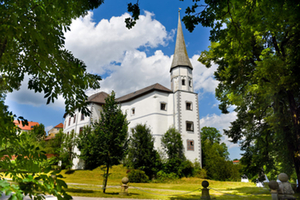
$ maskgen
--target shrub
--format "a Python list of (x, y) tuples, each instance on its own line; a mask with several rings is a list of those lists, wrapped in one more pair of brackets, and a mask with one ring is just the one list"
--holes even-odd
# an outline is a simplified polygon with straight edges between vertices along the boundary
[(190, 160), (186, 160), (182, 162), (180, 167), (181, 171), (181, 176), (183, 176), (188, 177), (193, 176), (194, 171), (194, 167), (192, 162)]
[(127, 175), (130, 182), (137, 183), (145, 183), (149, 181), (149, 177), (146, 175), (144, 171), (137, 169), (132, 169), (131, 171), (130, 169)]
[(158, 172), (156, 177), (157, 177), (156, 181), (153, 182), (164, 182), (172, 180), (175, 180), (179, 178), (179, 176), (175, 173), (171, 172), (173, 173), (165, 173), (165, 172), (161, 170), (161, 171)]
[(200, 169), (202, 168), (194, 168), (194, 174), (193, 175), (194, 177), (203, 179), (207, 178), (207, 172), (204, 168)]

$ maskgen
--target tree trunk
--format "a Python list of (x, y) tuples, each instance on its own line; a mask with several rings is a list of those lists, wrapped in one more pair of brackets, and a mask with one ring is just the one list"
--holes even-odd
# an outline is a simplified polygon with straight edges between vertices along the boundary
[(292, 91), (287, 91), (289, 103), (290, 110), (292, 119), (293, 127), (292, 132), (295, 137), (293, 138), (296, 140), (293, 155), (294, 166), (296, 171), (298, 183), (297, 192), (300, 192), (300, 157), (299, 153), (300, 147), (300, 138), (299, 111), (299, 107), (295, 99), (293, 94)]
[(103, 178), (104, 176), (103, 185), (103, 193), (107, 192), (106, 191), (107, 182), (109, 173), (109, 164), (107, 164), (106, 167), (106, 172), (104, 172)]

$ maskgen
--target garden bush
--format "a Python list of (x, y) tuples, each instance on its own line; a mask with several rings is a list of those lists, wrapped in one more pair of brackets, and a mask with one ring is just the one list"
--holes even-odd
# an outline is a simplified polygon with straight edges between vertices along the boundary
[(130, 182), (135, 183), (147, 183), (149, 181), (149, 177), (146, 175), (144, 171), (137, 169), (131, 169), (133, 170), (129, 170), (127, 175)]

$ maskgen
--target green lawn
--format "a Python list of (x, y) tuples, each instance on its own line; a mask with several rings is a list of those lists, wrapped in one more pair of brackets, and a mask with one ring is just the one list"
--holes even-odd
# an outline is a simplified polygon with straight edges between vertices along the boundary
[[(60, 173), (64, 176), (64, 180), (69, 184), (68, 192), (73, 196), (106, 197), (128, 198), (145, 199), (199, 199), (201, 195), (202, 183), (203, 179), (195, 178), (184, 178), (166, 183), (129, 183), (129, 196), (119, 196), (121, 180), (126, 174), (126, 169), (120, 165), (112, 168), (110, 172), (111, 174), (108, 181), (108, 186), (105, 194), (103, 194), (101, 186), (103, 181), (102, 172), (99, 168), (91, 171), (87, 170), (79, 170), (68, 172), (64, 170)], [(270, 192), (266, 189), (262, 188), (257, 188), (254, 183), (228, 182), (208, 180), (209, 184), (211, 199), (247, 199), (252, 200), (257, 199), (266, 200), (270, 200), (271, 198)]]

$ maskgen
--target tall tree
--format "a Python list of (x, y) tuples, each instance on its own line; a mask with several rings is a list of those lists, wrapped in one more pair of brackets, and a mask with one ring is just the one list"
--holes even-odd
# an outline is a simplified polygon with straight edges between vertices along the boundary
[(147, 124), (141, 125), (143, 124), (137, 124), (131, 131), (132, 133), (129, 142), (128, 154), (127, 163), (128, 166), (133, 168), (134, 169), (140, 169), (144, 171), (149, 178), (150, 178), (159, 171), (161, 164), (160, 158), (158, 153), (154, 148), (154, 139), (151, 133), (151, 132), (150, 128), (145, 125)]
[(300, 32), (300, 5), (299, 1), (267, 0), (258, 1), (236, 0), (205, 1), (206, 5), (196, 3), (185, 11), (188, 15), (184, 18), (185, 23), (189, 30), (193, 30), (198, 23), (211, 28), (210, 39), (212, 43), (208, 51), (202, 53), (199, 60), (209, 68), (213, 63), (219, 65), (214, 77), (220, 82), (215, 94), (221, 103), (219, 107), (223, 113), (228, 113), (228, 108), (233, 104), (237, 113), (237, 119), (225, 133), (235, 142), (241, 142), (242, 149), (246, 151), (244, 161), (247, 166), (261, 165), (254, 168), (258, 174), (263, 169), (263, 165), (267, 166), (264, 170), (269, 171), (274, 168), (274, 159), (288, 159), (293, 163), (299, 182), (300, 180), (300, 126), (300, 69), (299, 64), (300, 58), (299, 54)]
[[(114, 165), (119, 164), (124, 157), (127, 150), (128, 142), (127, 138), (128, 124), (125, 113), (124, 115), (120, 108), (117, 104), (115, 100), (115, 94), (113, 91), (110, 96), (105, 99), (105, 103), (102, 107), (102, 110), (100, 114), (100, 121), (93, 124), (93, 130), (87, 129), (82, 137), (80, 137), (79, 146), (81, 153), (80, 157), (86, 161), (89, 159), (93, 159), (97, 161), (89, 165), (94, 168), (101, 165), (105, 165), (104, 169), (103, 180), (103, 193), (105, 193), (106, 189), (107, 182), (109, 174), (109, 169)], [(93, 141), (86, 141), (92, 137)], [(90, 136), (86, 136), (88, 132), (90, 132)], [(93, 148), (86, 149), (90, 147)]]
[(182, 140), (181, 135), (174, 127), (170, 127), (166, 132), (161, 138), (162, 146), (168, 157), (167, 163), (165, 164), (166, 166), (166, 170), (169, 174), (170, 173), (172, 172), (178, 174), (176, 175), (181, 175), (181, 166), (182, 162), (186, 161), (186, 159), (184, 153), (183, 144)]
[[(37, 92), (44, 92), (47, 103), (53, 102), (61, 94), (65, 99), (66, 112), (71, 113), (78, 108), (84, 113), (89, 113), (87, 108), (85, 90), (89, 88), (98, 89), (101, 78), (97, 75), (87, 73), (85, 64), (73, 56), (64, 46), (64, 35), (63, 31), (69, 30), (72, 19), (85, 15), (88, 10), (96, 8), (103, 3), (103, 0), (72, 0), (70, 1), (20, 0), (15, 1), (5, 0), (0, 3), (0, 74), (0, 149), (0, 158), (6, 157), (0, 164), (0, 168), (13, 177), (13, 181), (22, 184), (27, 184), (26, 190), (9, 183), (4, 179), (0, 179), (0, 191), (8, 193), (13, 192), (12, 198), (23, 199), (23, 195), (27, 194), (41, 198), (41, 195), (47, 193), (52, 194), (60, 198), (71, 198), (64, 192), (65, 183), (61, 180), (56, 180), (56, 184), (51, 176), (41, 174), (49, 172), (50, 168), (45, 168), (46, 157), (43, 151), (39, 148), (28, 143), (24, 145), (23, 138), (17, 134), (17, 129), (13, 123), (15, 117), (4, 103), (6, 93), (19, 89), (21, 83), (24, 79), (25, 75), (29, 76), (28, 88)], [(17, 155), (15, 162), (11, 164), (10, 159), (13, 155)], [(17, 118), (26, 123), (22, 117)], [(15, 149), (7, 148), (14, 145)]]
[(228, 153), (227, 147), (225, 143), (221, 143), (221, 139), (222, 135), (220, 133), (216, 128), (212, 127), (203, 127), (201, 130), (201, 138), (202, 154), (202, 158), (203, 168), (207, 169), (207, 174), (208, 178), (216, 180), (221, 180), (223, 181), (228, 180), (232, 180), (236, 177), (240, 178), (238, 173), (237, 175), (236, 175), (232, 173), (233, 163), (228, 160), (229, 151)]

